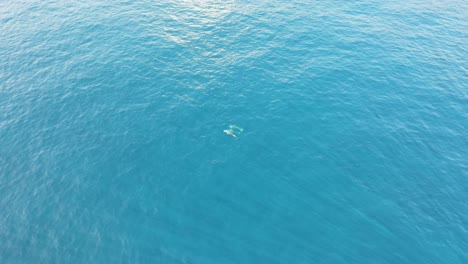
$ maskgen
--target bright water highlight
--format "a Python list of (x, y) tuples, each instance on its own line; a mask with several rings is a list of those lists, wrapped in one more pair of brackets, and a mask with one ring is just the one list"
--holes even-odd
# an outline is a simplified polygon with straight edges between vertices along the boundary
[[(411, 1), (283, 1), (184, 0), (143, 1), (71, 1), (3, 0), (0, 5), (0, 263), (256, 263), (391, 264), (468, 263), (468, 2), (459, 0)], [(238, 140), (222, 132), (233, 123), (244, 129)]]

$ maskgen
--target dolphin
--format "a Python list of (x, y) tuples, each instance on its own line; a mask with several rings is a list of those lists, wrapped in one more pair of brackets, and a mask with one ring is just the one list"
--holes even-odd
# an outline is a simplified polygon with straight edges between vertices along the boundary
[(231, 131), (239, 133), (239, 134), (243, 132), (244, 129), (239, 127), (235, 125), (229, 125), (229, 127)]
[(235, 132), (230, 129), (226, 129), (228, 130), (224, 130), (222, 131), (229, 135), (233, 136), (234, 138), (238, 139), (238, 137), (233, 133)]

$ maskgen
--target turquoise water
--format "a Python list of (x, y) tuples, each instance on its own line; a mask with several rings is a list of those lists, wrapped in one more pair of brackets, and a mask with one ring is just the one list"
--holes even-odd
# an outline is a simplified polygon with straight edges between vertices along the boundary
[[(352, 263), (361, 264), (468, 263), (468, 2), (460, 0), (410, 1), (304, 1), (193, 0), (133, 1), (8, 0), (0, 2), (0, 263), (227, 263)], [(234, 124), (244, 129), (237, 139), (222, 132)]]

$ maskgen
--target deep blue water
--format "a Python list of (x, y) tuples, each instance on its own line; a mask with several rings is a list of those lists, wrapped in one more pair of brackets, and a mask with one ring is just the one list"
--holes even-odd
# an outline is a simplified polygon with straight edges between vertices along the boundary
[[(2, 0), (0, 7), (0, 263), (177, 263), (202, 264), (254, 263), (393, 264), (468, 263), (468, 2), (463, 0), (405, 1), (224, 0), (186, 0), (138, 1)], [(238, 140), (222, 132), (232, 124), (244, 128)]]

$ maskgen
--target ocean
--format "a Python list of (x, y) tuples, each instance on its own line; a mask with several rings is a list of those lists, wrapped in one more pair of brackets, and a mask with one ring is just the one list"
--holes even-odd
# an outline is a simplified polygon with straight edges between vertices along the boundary
[(135, 263), (188, 264), (290, 263), (339, 264), (468, 264), (468, 2), (460, 0), (404, 1), (222, 0), (130, 0), (124, 1), (2, 0), (0, 10), (0, 263)]

